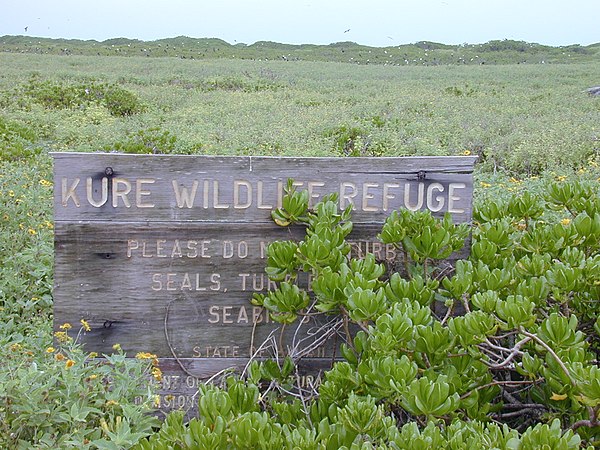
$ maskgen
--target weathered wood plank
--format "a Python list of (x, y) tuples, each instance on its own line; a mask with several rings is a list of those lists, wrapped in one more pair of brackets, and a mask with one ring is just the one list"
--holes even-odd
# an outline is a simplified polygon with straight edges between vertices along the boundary
[(354, 222), (382, 221), (392, 210), (400, 208), (429, 209), (440, 215), (449, 210), (457, 221), (469, 221), (471, 210), (473, 157), (377, 158), (301, 158), (173, 156), (105, 154), (54, 154), (55, 162), (55, 220), (181, 221), (270, 222), (270, 210), (280, 205), (286, 179), (293, 178), (301, 189), (309, 189), (313, 204), (326, 193), (339, 192), (341, 207), (354, 204)]
[[(56, 225), (55, 310), (55, 329), (65, 322), (77, 323), (84, 318), (93, 329), (82, 337), (89, 351), (107, 352), (118, 342), (127, 352), (150, 351), (162, 357), (181, 356), (250, 356), (252, 336), (256, 347), (279, 325), (270, 321), (267, 313), (249, 303), (254, 292), (264, 293), (277, 285), (264, 274), (267, 244), (276, 240), (303, 238), (304, 227), (281, 228), (273, 224), (225, 224), (187, 223), (174, 229), (171, 224), (144, 224), (92, 222)], [(380, 260), (389, 264), (399, 264), (400, 253), (392, 246), (379, 243), (375, 237), (379, 227), (371, 225), (357, 225), (350, 238), (355, 256), (364, 256), (363, 252), (373, 253)], [(298, 281), (302, 287), (310, 288), (307, 274), (301, 274)], [(319, 324), (314, 322), (307, 330), (314, 330)]]
[[(293, 178), (301, 189), (308, 189), (313, 205), (325, 194), (339, 192), (341, 206), (353, 205), (354, 230), (349, 238), (354, 258), (370, 253), (390, 267), (401, 266), (401, 254), (392, 246), (382, 244), (375, 238), (387, 216), (396, 208), (429, 209), (436, 217), (450, 211), (455, 222), (471, 222), (473, 157), (353, 158), (297, 158), (143, 155), (55, 153), (55, 278), (54, 299), (55, 329), (65, 322), (76, 324), (84, 318), (93, 328), (81, 336), (87, 350), (109, 354), (116, 343), (132, 356), (143, 350), (159, 355), (165, 376), (161, 393), (161, 410), (196, 408), (195, 395), (198, 383), (226, 369), (243, 370), (250, 357), (294, 355), (310, 345), (311, 351), (302, 354), (300, 370), (307, 383), (318, 382), (318, 373), (331, 365), (343, 336), (334, 333), (323, 335), (323, 324), (336, 319), (324, 314), (283, 328), (249, 301), (254, 293), (265, 293), (276, 286), (265, 276), (266, 246), (275, 240), (302, 239), (303, 227), (279, 228), (270, 220), (271, 211), (280, 205), (286, 179)], [(297, 282), (310, 291), (310, 278), (302, 273)], [(460, 256), (468, 255), (468, 246)]]

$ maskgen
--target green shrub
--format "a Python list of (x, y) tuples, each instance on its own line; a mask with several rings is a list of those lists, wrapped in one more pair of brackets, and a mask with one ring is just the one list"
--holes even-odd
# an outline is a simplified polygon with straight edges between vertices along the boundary
[[(149, 384), (147, 364), (126, 358), (122, 351), (108, 356), (98, 362), (94, 361), (95, 355), (85, 353), (68, 334), (69, 324), (64, 324), (56, 335), (57, 347), (50, 346), (43, 350), (29, 348), (25, 342), (12, 342), (1, 354), (6, 367), (0, 374), (0, 445), (4, 448), (127, 448), (151, 432), (153, 426), (157, 426), (157, 419), (147, 414), (151, 410), (154, 398)], [(87, 324), (83, 322), (80, 332), (86, 332)], [(136, 398), (141, 400), (138, 405), (134, 402)]]
[(125, 153), (142, 154), (166, 154), (171, 153), (175, 150), (176, 137), (168, 131), (162, 131), (158, 126), (144, 130), (139, 130), (136, 132), (128, 132), (126, 142), (117, 142), (104, 150), (111, 151), (116, 151)]
[[(14, 449), (47, 448), (126, 448), (150, 433), (157, 422), (149, 415), (154, 401), (151, 371), (161, 377), (151, 360), (129, 360), (119, 351), (103, 360), (85, 352), (75, 342), (66, 325), (52, 340), (52, 298), (53, 242), (51, 161), (47, 155), (41, 155), (36, 161), (0, 161), (0, 317), (0, 357), (2, 361), (0, 373), (0, 447)], [(81, 328), (81, 333), (85, 332), (86, 324), (72, 324)]]
[(74, 109), (81, 108), (94, 103), (98, 103), (104, 106), (114, 116), (122, 117), (129, 116), (143, 112), (146, 108), (135, 94), (117, 85), (99, 82), (92, 80), (82, 83), (62, 83), (49, 80), (41, 80), (39, 76), (32, 76), (27, 83), (19, 88), (17, 92), (48, 109)]
[[(382, 242), (397, 246), (406, 268), (404, 279), (397, 273), (385, 276), (385, 268), (371, 254), (360, 260), (347, 258), (349, 249), (346, 238), (352, 229), (349, 210), (339, 212), (335, 194), (309, 209), (307, 192), (296, 192), (289, 182), (282, 208), (273, 211), (273, 220), (284, 227), (300, 222), (306, 226), (306, 237), (299, 242), (283, 241), (268, 245), (266, 274), (280, 285), (266, 294), (255, 294), (252, 302), (268, 310), (273, 320), (289, 328), (300, 321), (305, 311), (341, 317), (342, 359), (333, 364), (316, 391), (294, 391), (294, 365), (303, 358), (302, 349), (295, 349), (284, 359), (251, 362), (244, 382), (231, 377), (219, 387), (202, 386), (199, 398), (199, 417), (184, 425), (177, 414), (169, 418), (157, 434), (140, 442), (137, 449), (206, 446), (216, 449), (262, 447), (265, 441), (280, 448), (506, 448), (591, 448), (600, 442), (597, 414), (600, 407), (600, 374), (594, 342), (598, 342), (598, 271), (600, 267), (600, 204), (597, 184), (557, 182), (548, 186), (545, 197), (532, 194), (515, 196), (474, 214), (480, 221), (473, 230), (471, 258), (457, 261), (452, 274), (434, 264), (460, 249), (469, 233), (466, 225), (454, 225), (448, 216), (437, 220), (428, 212), (395, 211), (386, 221), (379, 236)], [(311, 298), (293, 282), (300, 272), (310, 272), (313, 277)], [(571, 216), (554, 223), (541, 220), (542, 212), (551, 207)]]
[[(117, 428), (127, 447), (149, 428), (131, 426), (129, 394), (123, 396), (114, 416), (100, 406), (107, 427), (96, 412), (88, 414), (89, 427), (76, 420), (82, 408), (64, 391), (84, 392), (85, 383), (67, 376), (88, 374), (78, 362), (87, 358), (78, 348), (59, 350), (67, 359), (58, 362), (55, 352), (45, 352), (52, 344), (52, 222), (51, 163), (40, 147), (83, 152), (101, 147), (136, 153), (181, 153), (200, 149), (213, 153), (320, 155), (479, 154), (481, 162), (476, 171), (471, 257), (447, 272), (435, 264), (460, 230), (426, 216), (397, 214), (382, 231), (401, 259), (387, 267), (399, 272), (383, 275), (379, 260), (349, 261), (345, 243), (349, 217), (338, 222), (328, 207), (314, 217), (298, 202), (288, 201), (275, 218), (282, 224), (312, 218), (316, 237), (272, 246), (267, 271), (274, 280), (304, 270), (318, 272), (308, 306), (312, 306), (318, 292), (319, 309), (340, 328), (339, 362), (323, 375), (321, 387), (297, 391), (294, 364), (302, 354), (251, 365), (241, 381), (203, 390), (204, 412), (187, 425), (174, 414), (151, 441), (161, 448), (224, 448), (258, 440), (257, 430), (283, 448), (565, 448), (598, 445), (598, 356), (600, 352), (598, 228), (598, 136), (594, 127), (599, 103), (583, 91), (594, 79), (589, 65), (440, 68), (358, 67), (335, 64), (207, 61), (200, 79), (196, 62), (156, 59), (157, 71), (146, 72), (146, 58), (50, 58), (24, 54), (4, 54), (0, 98), (0, 333), (1, 352), (0, 416), (8, 425), (0, 429), (1, 447), (87, 447), (82, 435), (92, 436), (95, 447), (115, 448)], [(305, 292), (289, 284), (261, 300), (289, 330), (304, 316)], [(45, 375), (55, 379), (53, 398), (67, 403), (44, 407)], [(149, 99), (148, 121), (162, 126), (151, 128), (130, 116), (146, 110), (139, 98)], [(9, 394), (27, 418), (28, 426), (5, 406)], [(50, 411), (58, 434), (53, 437), (43, 412)], [(96, 80), (99, 63), (108, 80), (119, 80), (120, 85)], [(101, 404), (100, 386), (91, 388), (93, 402)], [(32, 385), (32, 396), (17, 380), (17, 373)], [(43, 65), (45, 81), (39, 71), (28, 83), (30, 69)], [(224, 400), (212, 416), (209, 399)], [(133, 396), (134, 387), (122, 379), (119, 383)], [(165, 84), (174, 75), (186, 83)], [(60, 82), (52, 73), (66, 74)]]
[[(336, 153), (341, 156), (382, 156), (386, 148), (385, 144), (374, 142), (367, 130), (362, 127), (343, 125), (325, 132), (324, 137), (333, 138), (333, 148)], [(374, 126), (379, 127), (382, 125), (374, 119)]]
[(37, 138), (36, 134), (31, 128), (12, 121), (8, 121), (0, 115), (0, 161), (10, 161), (20, 159), (27, 159), (36, 156), (42, 150), (34, 145)]
[(81, 104), (83, 95), (85, 91), (81, 89), (81, 86), (72, 86), (55, 83), (49, 80), (42, 81), (37, 77), (32, 77), (26, 85), (22, 89), (24, 94), (36, 102), (49, 109), (68, 109), (77, 107)]
[(102, 102), (109, 111), (112, 116), (131, 116), (145, 111), (145, 106), (143, 105), (135, 94), (120, 87), (114, 85), (105, 87), (103, 90)]

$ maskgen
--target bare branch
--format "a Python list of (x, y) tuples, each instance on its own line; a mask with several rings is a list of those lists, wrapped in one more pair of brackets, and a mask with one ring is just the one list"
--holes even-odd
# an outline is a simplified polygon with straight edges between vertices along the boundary
[[(510, 353), (502, 363), (496, 364), (492, 364), (487, 366), (491, 369), (496, 370), (502, 369), (509, 365), (516, 355), (520, 356), (524, 354), (520, 350), (520, 348), (527, 343), (533, 338), (527, 337), (520, 341), (515, 344)], [(494, 345), (490, 343), (495, 348), (501, 348)], [(502, 349), (505, 350), (507, 349)]]
[(575, 386), (576, 382), (563, 362), (550, 346), (541, 339), (536, 335), (528, 332), (521, 327), (520, 328), (520, 333), (534, 340), (548, 351), (550, 354), (557, 362), (573, 386)]

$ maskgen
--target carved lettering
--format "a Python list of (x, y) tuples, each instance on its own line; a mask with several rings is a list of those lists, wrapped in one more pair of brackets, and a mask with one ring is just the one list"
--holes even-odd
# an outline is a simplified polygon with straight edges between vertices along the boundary
[(131, 182), (126, 179), (116, 177), (112, 179), (112, 206), (116, 208), (119, 206), (119, 198), (121, 199), (123, 204), (126, 208), (130, 208), (131, 204), (127, 195), (131, 192), (132, 186)]
[(147, 197), (151, 195), (151, 191), (143, 190), (143, 184), (154, 184), (156, 180), (148, 178), (144, 179), (139, 178), (141, 179), (136, 179), (136, 206), (139, 208), (154, 208), (156, 204), (152, 203), (145, 203), (143, 197)]
[(221, 204), (220, 201), (221, 201), (219, 197), (219, 181), (215, 180), (213, 182), (213, 208), (216, 209), (228, 209), (230, 205), (226, 204)]
[[(155, 352), (164, 360), (160, 408), (197, 408), (197, 389), (214, 373), (224, 368), (242, 369), (249, 356), (282, 356), (301, 347), (312, 350), (302, 357), (319, 359), (337, 357), (339, 342), (332, 338), (322, 344), (321, 333), (330, 316), (315, 314), (314, 307), (300, 313), (294, 326), (283, 327), (267, 309), (250, 303), (253, 293), (265, 294), (281, 285), (269, 279), (263, 268), (268, 256), (268, 244), (275, 240), (302, 239), (303, 225), (281, 230), (270, 219), (270, 211), (282, 206), (288, 176), (298, 190), (306, 190), (310, 208), (330, 193), (337, 194), (340, 210), (349, 207), (355, 211), (348, 258), (372, 255), (392, 270), (405, 260), (400, 248), (378, 241), (375, 235), (391, 211), (406, 208), (413, 211), (428, 210), (440, 216), (447, 210), (459, 220), (469, 222), (472, 186), (469, 167), (455, 160), (437, 167), (434, 159), (425, 159), (421, 174), (418, 158), (388, 162), (366, 158), (340, 162), (327, 159), (317, 164), (306, 158), (287, 161), (283, 158), (204, 158), (136, 157), (113, 154), (68, 162), (65, 156), (58, 156), (55, 174), (55, 201), (58, 263), (80, 264), (80, 269), (59, 267), (56, 273), (58, 314), (73, 322), (84, 316), (102, 325), (97, 332), (82, 337), (97, 353), (105, 352), (113, 342), (122, 342), (124, 349)], [(326, 361), (314, 361), (299, 369), (297, 381), (301, 388), (314, 389), (321, 381), (316, 372)], [(284, 280), (311, 292), (311, 273), (300, 272)], [(89, 301), (83, 306), (77, 305), (82, 292)], [(272, 335), (280, 345), (266, 346)]]
[(153, 273), (151, 279), (151, 290), (156, 291), (221, 291), (221, 275), (218, 273), (206, 274), (182, 272), (184, 273), (174, 273)]
[[(243, 180), (235, 180), (234, 182), (233, 201), (235, 209), (245, 209), (249, 208), (252, 204), (252, 186), (250, 182)], [(244, 201), (240, 200), (244, 197)], [(240, 191), (244, 191), (243, 193)]]
[(194, 203), (195, 198), (198, 187), (198, 181), (194, 180), (192, 187), (188, 189), (187, 187), (178, 183), (177, 180), (173, 180), (172, 184), (175, 195), (176, 203), (178, 208), (192, 208)]
[(104, 177), (101, 180), (101, 193), (100, 200), (96, 201), (93, 195), (93, 179), (89, 176), (86, 181), (86, 188), (87, 200), (89, 204), (95, 207), (101, 207), (107, 203), (108, 199), (108, 178)]
[(463, 189), (467, 187), (465, 183), (450, 183), (448, 190), (448, 212), (453, 213), (464, 213), (464, 209), (455, 207), (455, 202), (462, 200), (460, 196), (455, 195), (455, 191), (459, 189)]
[(392, 200), (396, 199), (396, 197), (393, 193), (389, 192), (393, 189), (396, 189), (400, 187), (400, 185), (396, 183), (384, 183), (383, 186), (383, 196), (382, 207), (383, 211), (387, 211), (391, 209), (389, 204), (390, 200)]
[(158, 239), (150, 241), (131, 239), (127, 241), (127, 258), (141, 257), (146, 258), (211, 258), (211, 253), (214, 253), (211, 240), (184, 240), (176, 239), (172, 240)]
[(260, 209), (266, 209), (268, 210), (273, 209), (273, 206), (269, 204), (265, 204), (263, 198), (263, 181), (258, 181), (257, 186), (257, 208)]
[(269, 242), (264, 241), (260, 241), (260, 258), (263, 259), (267, 257), (267, 247), (269, 243)]
[(404, 207), (412, 211), (416, 211), (422, 208), (424, 198), (424, 183), (420, 182), (422, 183), (418, 183), (418, 189), (417, 198), (415, 203), (411, 205), (410, 201), (411, 193), (410, 195), (412, 184), (408, 183), (405, 184), (404, 193)]
[(379, 187), (379, 183), (363, 183), (362, 204), (362, 211), (372, 212), (376, 212), (380, 209), (374, 205), (369, 205), (369, 200), (374, 199), (376, 195), (372, 192), (370, 192), (370, 189)]
[(61, 201), (63, 207), (67, 207), (69, 199), (71, 199), (76, 207), (80, 207), (80, 201), (75, 191), (80, 181), (80, 178), (75, 178), (73, 182), (69, 186), (67, 177), (63, 177), (61, 182), (62, 192), (61, 190), (62, 196), (62, 203)]
[(197, 401), (196, 396), (194, 395), (178, 394), (180, 395), (166, 394), (161, 394), (158, 399), (156, 406), (162, 409), (184, 409), (186, 410), (194, 408)]
[(349, 182), (342, 182), (340, 186), (339, 206), (343, 211), (348, 205), (352, 205), (353, 209), (356, 209), (353, 199), (358, 195), (356, 184)]
[(307, 185), (307, 188), (309, 196), (309, 206), (313, 206), (316, 201), (321, 195), (320, 193), (316, 192), (316, 188), (319, 188), (325, 186), (325, 183), (321, 181), (309, 181)]
[(372, 253), (378, 261), (395, 261), (398, 256), (396, 247), (392, 244), (384, 244), (378, 241), (350, 241), (351, 249), (350, 257), (358, 258), (360, 259), (365, 258), (367, 254)]
[[(367, 213), (387, 212), (395, 209), (406, 208), (412, 211), (427, 209), (433, 212), (448, 211), (454, 214), (465, 213), (464, 198), (459, 192), (468, 186), (463, 182), (453, 182), (446, 184), (436, 181), (415, 181), (393, 182), (368, 180), (359, 183), (354, 181), (341, 181), (337, 187), (340, 210), (352, 205), (352, 209)], [(283, 191), (283, 181), (271, 181), (247, 179), (220, 180), (209, 178), (190, 180), (170, 180), (172, 197), (169, 204), (162, 206), (183, 209), (197, 208), (223, 210), (230, 209), (239, 213), (252, 208), (259, 210), (271, 210), (282, 205)], [(158, 205), (152, 198), (151, 186), (158, 186), (158, 180), (153, 178), (145, 178), (103, 177), (97, 180), (87, 176), (84, 187), (80, 186), (82, 179), (61, 177), (61, 204), (65, 207), (71, 206), (80, 207), (82, 199), (93, 208), (99, 208), (109, 203), (114, 207), (137, 208), (154, 208)], [(309, 198), (309, 205), (313, 206), (325, 194), (328, 185), (327, 180), (293, 181), (296, 189), (307, 189)]]
[(244, 305), (237, 306), (229, 305), (211, 305), (208, 310), (208, 315), (207, 322), (211, 324), (242, 325), (251, 325), (263, 323), (270, 323), (271, 321), (269, 314), (264, 308), (258, 306)]
[(439, 183), (433, 183), (428, 186), (427, 191), (427, 207), (430, 211), (435, 212), (439, 211), (443, 208), (444, 204), (444, 198), (442, 195), (438, 195), (434, 198), (436, 203), (434, 205), (433, 191), (436, 190), (440, 192), (444, 192), (444, 187)]
[(240, 280), (241, 284), (241, 290), (244, 291), (250, 290), (259, 292), (265, 290), (273, 290), (277, 289), (277, 284), (273, 281), (268, 278), (265, 274), (247, 273), (239, 273), (238, 276)]

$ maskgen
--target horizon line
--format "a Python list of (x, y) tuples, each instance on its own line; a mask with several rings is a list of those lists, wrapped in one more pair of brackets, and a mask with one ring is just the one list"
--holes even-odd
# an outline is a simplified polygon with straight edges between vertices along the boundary
[(561, 48), (577, 46), (584, 47), (599, 45), (600, 41), (589, 44), (585, 44), (575, 43), (563, 45), (553, 45), (536, 42), (506, 38), (489, 40), (484, 42), (473, 43), (465, 42), (460, 44), (439, 42), (428, 40), (423, 40), (407, 43), (395, 44), (387, 46), (381, 46), (362, 44), (351, 40), (331, 42), (327, 44), (323, 44), (307, 43), (297, 44), (266, 40), (260, 40), (252, 43), (238, 42), (234, 40), (234, 44), (222, 38), (216, 37), (195, 37), (184, 35), (165, 37), (149, 40), (119, 36), (109, 38), (102, 40), (97, 39), (54, 37), (26, 35), (6, 35), (0, 36), (0, 40), (8, 37), (19, 38), (40, 39), (74, 41), (104, 43), (115, 40), (125, 40), (143, 43), (149, 43), (182, 38), (197, 40), (218, 40), (233, 47), (238, 46), (250, 46), (262, 43), (269, 43), (287, 46), (299, 47), (306, 46), (329, 46), (339, 44), (353, 44), (358, 46), (374, 48), (389, 48), (422, 44), (431, 44), (458, 47), (474, 46), (488, 44), (492, 42), (513, 42), (555, 48)]

